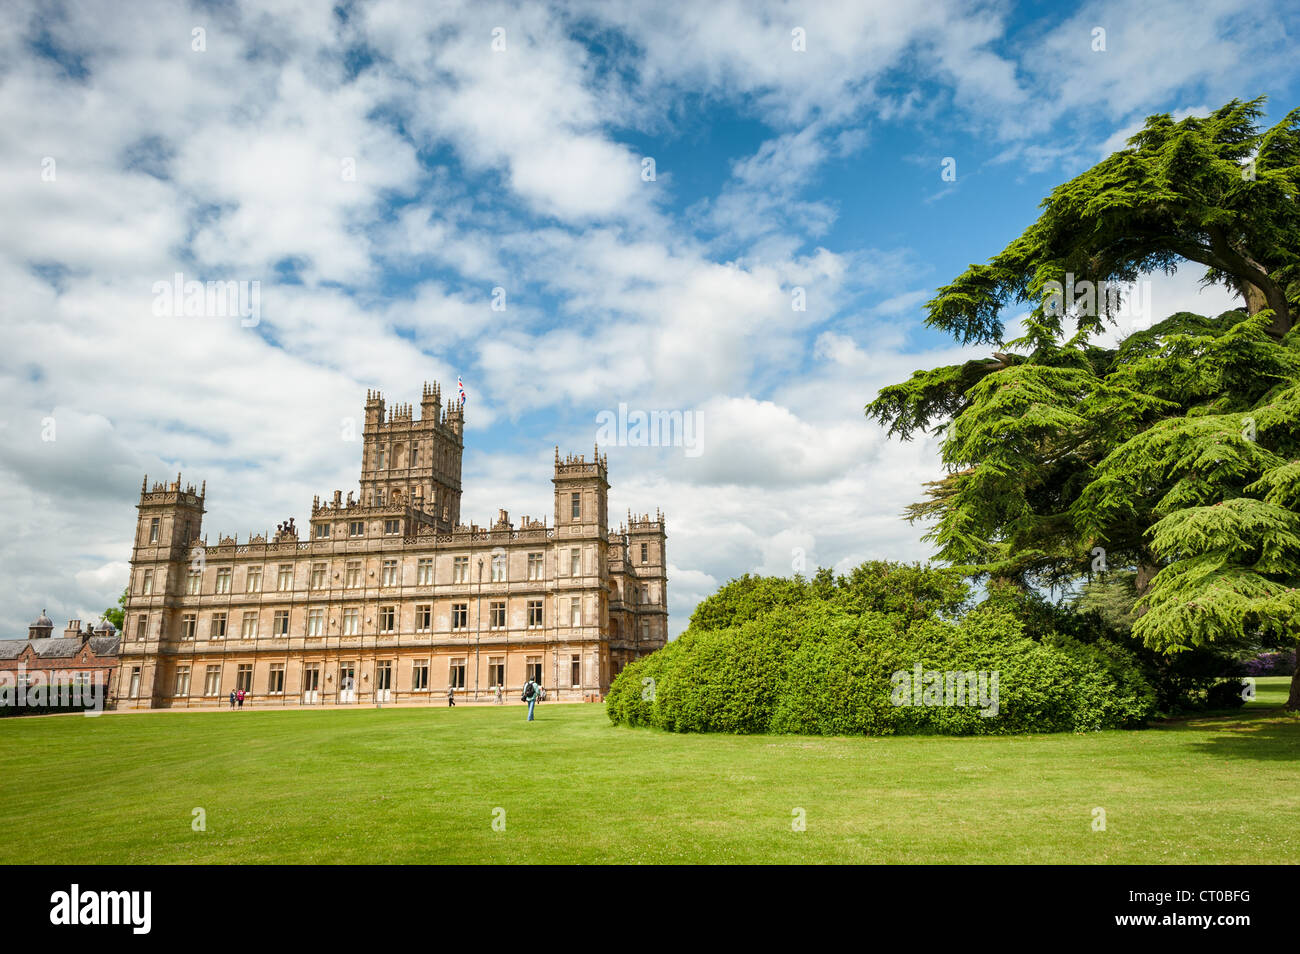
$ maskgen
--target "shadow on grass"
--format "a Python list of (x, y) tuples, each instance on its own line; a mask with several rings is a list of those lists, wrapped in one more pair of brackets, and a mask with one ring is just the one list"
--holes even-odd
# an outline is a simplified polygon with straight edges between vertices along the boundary
[(1199, 736), (1191, 742), (1195, 750), (1213, 757), (1234, 758), (1257, 761), (1281, 761), (1300, 762), (1300, 713), (1289, 712), (1279, 705), (1275, 708), (1254, 708), (1221, 715), (1206, 714), (1166, 721), (1152, 725), (1151, 730), (1173, 732), (1195, 732)]

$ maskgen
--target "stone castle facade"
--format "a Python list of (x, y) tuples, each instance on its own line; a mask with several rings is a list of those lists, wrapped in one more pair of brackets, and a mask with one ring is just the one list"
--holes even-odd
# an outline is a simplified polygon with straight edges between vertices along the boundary
[(305, 541), (291, 519), (270, 536), (208, 541), (202, 529), (206, 488), (174, 482), (142, 485), (121, 644), (115, 704), (120, 708), (222, 706), (232, 690), (245, 689), (254, 705), (315, 705), (444, 702), (450, 687), (458, 699), (492, 700), (499, 685), (510, 702), (528, 677), (541, 681), (551, 699), (598, 700), (616, 673), (630, 661), (664, 646), (667, 638), (665, 527), (662, 514), (634, 516), (616, 530), (609, 527), (607, 457), (554, 456), (554, 524), (525, 516), (515, 526), (504, 509), (489, 528), (460, 522), (463, 403), (441, 403), (440, 388), (425, 384), (418, 419), (409, 404), (387, 408), (379, 392), (367, 394), (359, 495), (335, 490), (330, 500), (315, 499)]

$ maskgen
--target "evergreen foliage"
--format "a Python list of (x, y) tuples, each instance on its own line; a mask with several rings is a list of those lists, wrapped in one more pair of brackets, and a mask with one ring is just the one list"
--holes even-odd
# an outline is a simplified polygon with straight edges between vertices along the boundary
[[(986, 265), (974, 265), (930, 301), (928, 322), (965, 342), (995, 343), (1006, 349), (987, 360), (917, 372), (907, 382), (884, 388), (865, 410), (903, 440), (925, 431), (941, 436), (946, 476), (928, 485), (926, 498), (908, 509), (910, 519), (934, 521), (928, 535), (940, 559), (980, 579), (1013, 581), (1018, 587), (1072, 586), (1100, 571), (1129, 571), (1134, 582), (1133, 635), (1165, 654), (1235, 644), (1293, 645), (1300, 636), (1300, 331), (1295, 328), (1300, 282), (1300, 109), (1270, 129), (1259, 129), (1260, 103), (1232, 101), (1206, 118), (1153, 116), (1125, 148), (1051, 192), (1037, 221)], [(1205, 266), (1204, 280), (1238, 291), (1245, 309), (1214, 317), (1177, 313), (1108, 347), (1095, 343), (1116, 324), (1111, 295), (1063, 300), (1062, 286), (1130, 282), (1157, 269), (1171, 271), (1189, 262)], [(1003, 344), (1002, 308), (1019, 302), (1031, 305), (1021, 338)], [(1300, 708), (1300, 684), (1295, 684), (1289, 705)]]

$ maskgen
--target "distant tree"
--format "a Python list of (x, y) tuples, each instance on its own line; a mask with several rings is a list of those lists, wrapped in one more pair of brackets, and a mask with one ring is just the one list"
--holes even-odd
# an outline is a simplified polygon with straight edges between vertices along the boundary
[[(928, 485), (927, 499), (908, 508), (911, 519), (933, 519), (939, 557), (976, 575), (1029, 586), (1065, 584), (1100, 571), (1131, 570), (1138, 600), (1133, 633), (1151, 647), (1168, 653), (1215, 642), (1296, 640), (1300, 633), (1300, 334), (1294, 320), (1300, 297), (1300, 109), (1266, 132), (1258, 129), (1259, 102), (1231, 102), (1205, 119), (1152, 116), (1128, 146), (1051, 193), (1038, 220), (987, 265), (973, 265), (929, 302), (927, 323), (964, 341), (1000, 344), (991, 359), (915, 373), (909, 381), (883, 389), (865, 410), (904, 440), (923, 430), (942, 435), (942, 458), (949, 474)], [(1236, 290), (1246, 309), (1211, 318), (1181, 312), (1127, 338), (1115, 349), (1091, 341), (1114, 324), (1116, 303), (1108, 293), (1068, 300), (1064, 287), (1103, 288), (1188, 261), (1207, 266), (1203, 280)], [(1022, 337), (1002, 344), (1001, 308), (1016, 301), (1032, 304)], [(1289, 706), (1300, 709), (1300, 679), (1293, 682)]]
[(129, 586), (124, 589), (117, 602), (117, 608), (111, 607), (104, 610), (102, 616), (114, 626), (119, 633), (124, 632), (125, 607), (129, 591)]

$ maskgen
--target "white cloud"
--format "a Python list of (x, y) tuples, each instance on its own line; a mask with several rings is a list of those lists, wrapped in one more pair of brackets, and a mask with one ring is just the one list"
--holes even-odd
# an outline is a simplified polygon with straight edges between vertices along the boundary
[[(1261, 15), (1224, 3), (1206, 23), (1097, 3), (1010, 46), (1002, 4), (793, 3), (615, 4), (377, 3), (347, 7), (298, 3), (15, 7), (0, 34), (0, 172), (7, 226), (0, 238), (6, 360), (0, 367), (0, 506), (11, 530), (1, 542), (7, 627), (19, 628), (44, 605), (56, 616), (85, 618), (114, 602), (125, 577), (139, 476), (208, 479), (208, 533), (261, 531), (304, 511), (312, 495), (355, 485), (360, 446), (342, 438), (368, 387), (382, 387), (391, 401), (416, 401), (422, 380), (467, 381), (466, 517), (550, 513), (550, 440), (585, 450), (596, 412), (619, 404), (703, 412), (706, 452), (694, 460), (672, 450), (610, 447), (614, 509), (662, 507), (669, 516), (674, 629), (717, 584), (743, 571), (784, 572), (794, 548), (835, 566), (870, 557), (921, 558), (928, 550), (898, 515), (937, 470), (931, 442), (889, 442), (861, 411), (879, 386), (974, 353), (957, 347), (908, 352), (927, 291), (908, 252), (825, 241), (841, 211), (822, 183), (827, 167), (864, 149), (881, 123), (949, 121), (1011, 140), (1017, 155), (1046, 169), (1079, 145), (1016, 141), (1095, 103), (1099, 129), (1125, 128), (1153, 99), (1205, 82), (1204, 97), (1277, 67), (1278, 38), (1245, 56), (1242, 38)], [(717, 158), (719, 180), (679, 209), (675, 171), (644, 182), (640, 154), (654, 135), (671, 142), (682, 113), (701, 102), (765, 126), (751, 153)], [(234, 320), (154, 317), (151, 286), (179, 271), (192, 279), (261, 281), (262, 320), (251, 329)], [(1078, 31), (1100, 15), (1111, 25), (1109, 60), (1080, 52)], [(63, 61), (34, 54), (30, 40), (43, 30)], [(1186, 269), (1169, 288), (1168, 307), (1189, 300)], [(617, 32), (602, 61), (581, 38)], [(1155, 64), (1137, 60), (1137, 39), (1158, 44)], [(510, 296), (505, 313), (489, 308), (497, 284)], [(57, 421), (58, 441), (39, 440), (44, 418)], [(189, 44), (196, 24), (207, 29), (205, 52)], [(805, 30), (807, 51), (791, 50), (792, 29)], [(807, 311), (791, 310), (794, 288), (807, 292)], [(56, 179), (41, 181), (44, 158), (56, 160)], [(1222, 49), (1206, 45), (1216, 29), (1231, 34)], [(506, 50), (491, 50), (496, 26), (505, 29)]]

